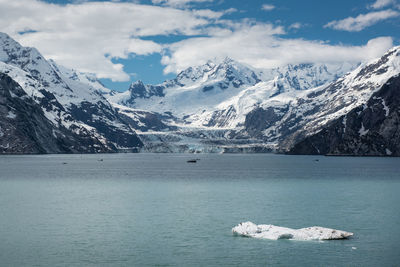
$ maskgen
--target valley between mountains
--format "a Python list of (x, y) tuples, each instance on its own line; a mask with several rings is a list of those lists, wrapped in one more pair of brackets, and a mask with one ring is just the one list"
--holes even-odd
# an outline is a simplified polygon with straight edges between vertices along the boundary
[(175, 79), (155, 85), (144, 84), (140, 81), (133, 82), (126, 92), (118, 92), (106, 87), (93, 75), (66, 68), (51, 60), (46, 60), (36, 48), (23, 47), (6, 34), (0, 32), (0, 153), (13, 154), (56, 153), (154, 152), (227, 153), (245, 153), (270, 152), (299, 154), (374, 156), (400, 156), (400, 47), (393, 47), (378, 59), (353, 65), (346, 63), (340, 65), (320, 64), (301, 64), (260, 70), (228, 58), (220, 62), (210, 61), (203, 65), (190, 67), (177, 75)]

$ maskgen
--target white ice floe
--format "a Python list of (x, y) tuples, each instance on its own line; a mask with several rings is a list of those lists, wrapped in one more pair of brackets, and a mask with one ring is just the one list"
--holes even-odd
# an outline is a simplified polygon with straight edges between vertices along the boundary
[(327, 228), (316, 226), (298, 229), (294, 229), (283, 227), (271, 225), (257, 225), (251, 222), (243, 222), (236, 226), (237, 227), (232, 228), (232, 232), (236, 235), (248, 237), (267, 239), (276, 240), (280, 239), (301, 240), (305, 241), (308, 240), (328, 240), (345, 239), (349, 237), (353, 236), (353, 233)]

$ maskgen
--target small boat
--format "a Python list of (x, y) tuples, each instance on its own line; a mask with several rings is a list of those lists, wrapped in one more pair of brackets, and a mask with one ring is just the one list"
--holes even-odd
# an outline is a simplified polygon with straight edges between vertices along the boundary
[(190, 159), (192, 160), (187, 160), (187, 163), (197, 163), (197, 159)]

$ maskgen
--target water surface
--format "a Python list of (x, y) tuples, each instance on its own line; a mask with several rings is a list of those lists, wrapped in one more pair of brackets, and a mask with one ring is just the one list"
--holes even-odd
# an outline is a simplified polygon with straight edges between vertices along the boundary
[[(5, 266), (196, 266), (263, 266), (267, 265), (288, 266), (394, 266), (400, 263), (400, 207), (400, 158), (359, 158), (265, 155), (244, 155), (126, 154), (100, 155), (0, 156), (0, 263)], [(354, 238), (342, 241), (308, 242), (281, 240), (275, 241), (236, 237), (232, 235), (231, 228), (243, 221), (297, 228), (317, 225), (354, 232)], [(193, 157), (201, 160), (191, 165), (185, 161)]]

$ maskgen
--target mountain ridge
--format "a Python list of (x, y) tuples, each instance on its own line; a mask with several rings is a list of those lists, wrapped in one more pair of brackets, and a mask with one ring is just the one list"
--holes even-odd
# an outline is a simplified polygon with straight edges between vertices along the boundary
[[(107, 88), (93, 75), (66, 68), (51, 60), (47, 61), (36, 49), (23, 47), (5, 34), (0, 34), (0, 73), (4, 84), (14, 84), (9, 88), (3, 88), (4, 101), (10, 105), (25, 106), (7, 96), (18, 86), (26, 93), (21, 99), (26, 99), (26, 108), (33, 106), (41, 108), (44, 118), (38, 114), (36, 118), (49, 131), (63, 132), (64, 136), (69, 136), (69, 146), (39, 150), (43, 153), (76, 153), (78, 146), (81, 153), (131, 151), (166, 152), (266, 152), (296, 153), (293, 147), (323, 131), (332, 133), (331, 125), (356, 109), (368, 104), (372, 97), (379, 92), (390, 79), (400, 73), (400, 47), (394, 47), (379, 58), (356, 66), (344, 63), (340, 65), (316, 64), (298, 64), (267, 70), (259, 70), (227, 58), (220, 62), (209, 61), (203, 65), (186, 69), (179, 73), (176, 78), (156, 85), (149, 85), (139, 81), (133, 82), (126, 92), (117, 92)], [(5, 123), (2, 128), (9, 127), (9, 108), (3, 108), (2, 119)], [(1, 144), (3, 154), (10, 150), (6, 144)], [(393, 155), (397, 150), (388, 148)], [(299, 151), (305, 151), (304, 146)]]
[(294, 145), (288, 152), (288, 154), (309, 154), (332, 155), (357, 155), (380, 156), (400, 156), (400, 110), (397, 105), (400, 101), (400, 74), (391, 78), (383, 85), (381, 89), (374, 93), (367, 103), (355, 108), (345, 115), (331, 122), (320, 131), (315, 134), (308, 136), (303, 140)]
[[(36, 49), (22, 46), (5, 34), (0, 34), (0, 73), (5, 74), (16, 82), (26, 93), (25, 98), (29, 98), (42, 108), (45, 116), (57, 129), (63, 129), (70, 132), (74, 137), (85, 136), (93, 140), (93, 142), (101, 144), (97, 150), (85, 145), (81, 146), (81, 152), (116, 152), (120, 149), (135, 149), (143, 145), (132, 128), (120, 118), (117, 112), (98, 90), (79, 81), (65, 76), (59, 69), (55, 67), (53, 62), (48, 62)], [(46, 151), (46, 153), (53, 153), (70, 152), (66, 149), (62, 151)]]

